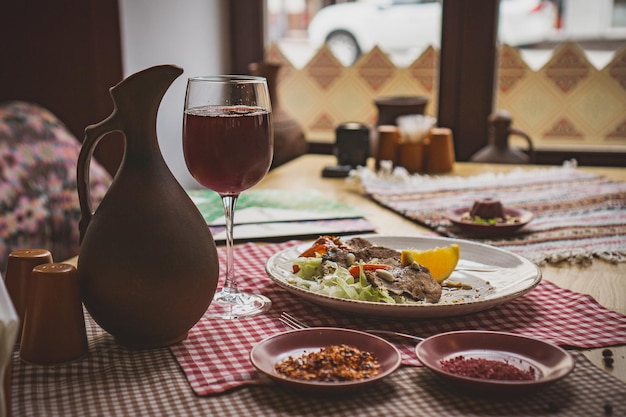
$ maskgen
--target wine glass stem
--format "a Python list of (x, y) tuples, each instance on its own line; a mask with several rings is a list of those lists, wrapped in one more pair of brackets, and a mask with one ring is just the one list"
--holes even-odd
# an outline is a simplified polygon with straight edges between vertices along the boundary
[(225, 280), (222, 292), (235, 296), (238, 292), (235, 274), (233, 250), (234, 241), (233, 237), (234, 219), (234, 213), (238, 195), (223, 195), (222, 200), (224, 207), (226, 230), (226, 255), (227, 259), (226, 268)]

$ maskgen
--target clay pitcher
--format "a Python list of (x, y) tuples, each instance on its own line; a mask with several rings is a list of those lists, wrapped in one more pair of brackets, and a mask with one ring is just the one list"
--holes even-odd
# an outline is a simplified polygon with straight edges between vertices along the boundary
[[(477, 162), (511, 164), (525, 164), (534, 162), (534, 147), (531, 139), (527, 134), (520, 130), (511, 127), (512, 119), (510, 114), (505, 109), (492, 114), (488, 119), (490, 124), (489, 131), (489, 144), (471, 156), (470, 161)], [(510, 146), (508, 137), (512, 135), (516, 135), (521, 137), (528, 143), (528, 155), (520, 150)]]
[[(161, 154), (156, 134), (157, 111), (163, 96), (173, 81), (184, 71), (179, 67), (165, 65), (150, 68), (132, 75), (110, 89), (114, 107), (112, 114), (102, 122), (88, 127), (78, 161), (78, 192), (82, 216), (80, 224), (81, 242), (78, 264), (80, 291), (84, 305), (94, 320), (120, 343), (132, 347), (147, 348), (171, 345), (184, 339), (189, 329), (197, 323), (210, 304), (216, 289), (218, 277), (218, 258), (214, 240), (201, 214), (169, 170)], [(125, 137), (125, 153), (120, 167), (108, 191), (95, 211), (91, 207), (89, 184), (89, 164), (96, 145), (106, 134), (113, 131), (121, 131)]]
[(428, 102), (428, 98), (424, 96), (391, 96), (389, 97), (380, 97), (375, 99), (374, 102), (378, 112), (377, 126), (382, 125), (397, 125), (397, 119), (399, 116), (415, 114), (424, 114)]

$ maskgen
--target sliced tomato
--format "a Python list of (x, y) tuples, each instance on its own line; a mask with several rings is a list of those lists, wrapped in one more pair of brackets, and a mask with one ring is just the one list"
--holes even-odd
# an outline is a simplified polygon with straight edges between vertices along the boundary
[(357, 265), (352, 265), (349, 269), (350, 274), (355, 278), (358, 278), (360, 275), (360, 267), (362, 267), (364, 272), (365, 271), (374, 271), (380, 269), (389, 269), (392, 267), (391, 266), (383, 264), (361, 264), (363, 265), (355, 264)]
[(328, 246), (324, 244), (314, 244), (314, 245), (302, 252), (299, 256), (302, 257), (315, 257), (318, 255), (322, 255), (328, 252)]
[(331, 247), (337, 247), (343, 250), (350, 250), (350, 248), (343, 244), (340, 238), (336, 236), (325, 235), (319, 237), (309, 248), (302, 252), (299, 256), (302, 257), (314, 257), (326, 254)]

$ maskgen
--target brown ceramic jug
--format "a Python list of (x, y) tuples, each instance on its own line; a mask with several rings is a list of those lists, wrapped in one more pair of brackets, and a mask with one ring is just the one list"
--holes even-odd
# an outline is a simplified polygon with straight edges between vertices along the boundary
[(397, 125), (397, 118), (400, 116), (414, 114), (424, 114), (428, 102), (428, 98), (424, 96), (391, 96), (389, 97), (380, 97), (375, 99), (374, 102), (378, 112), (378, 116), (377, 125)]
[[(510, 114), (505, 109), (492, 114), (489, 118), (489, 144), (471, 156), (470, 161), (475, 162), (497, 163), (508, 164), (525, 164), (534, 162), (534, 147), (531, 139), (527, 134), (520, 130), (511, 127), (512, 119)], [(509, 135), (516, 135), (522, 137), (528, 143), (528, 155), (522, 151), (509, 145)]]
[[(84, 305), (95, 321), (121, 344), (134, 347), (145, 348), (171, 345), (185, 338), (189, 329), (197, 323), (210, 304), (217, 286), (218, 268), (217, 250), (212, 236), (201, 214), (166, 165), (159, 147), (156, 132), (157, 111), (163, 96), (173, 81), (184, 71), (180, 67), (166, 65), (149, 68), (128, 77), (110, 90), (114, 105), (113, 113), (101, 123), (87, 127), (78, 162), (78, 191), (81, 208), (81, 244), (78, 263), (80, 291)], [(125, 154), (120, 167), (109, 189), (96, 210), (92, 210), (89, 187), (89, 167), (92, 154), (99, 140), (111, 131), (122, 131), (125, 137)]]

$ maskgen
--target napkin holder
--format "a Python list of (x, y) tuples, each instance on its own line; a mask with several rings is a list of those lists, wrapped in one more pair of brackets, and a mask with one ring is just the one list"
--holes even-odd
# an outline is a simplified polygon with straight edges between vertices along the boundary
[(4, 283), (4, 279), (0, 279), (0, 375), (2, 376), (3, 386), (0, 392), (0, 417), (5, 417), (10, 415), (10, 399), (11, 390), (10, 375), (14, 346), (17, 339), (19, 324), (17, 313), (9, 296)]

